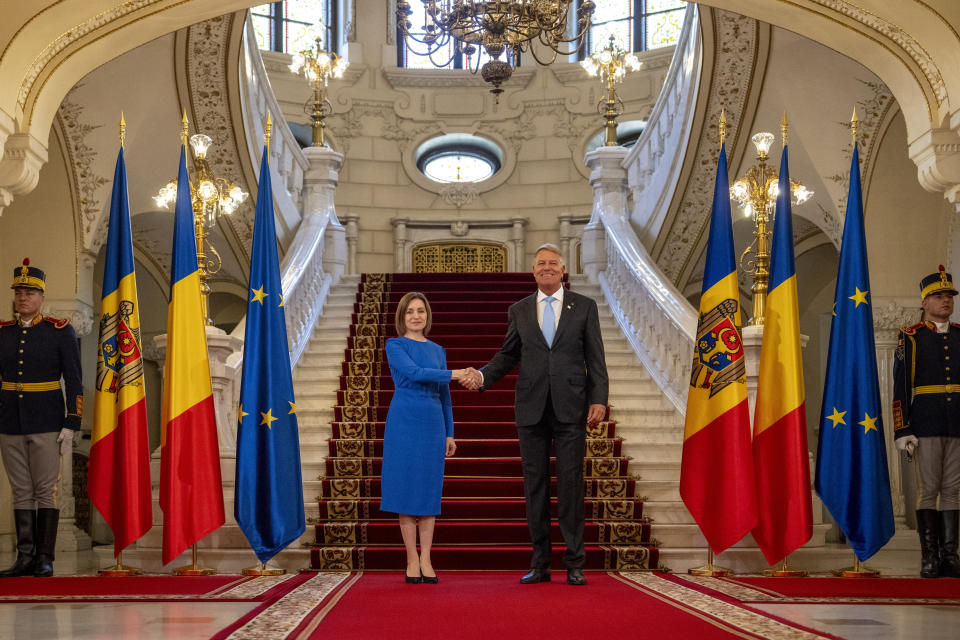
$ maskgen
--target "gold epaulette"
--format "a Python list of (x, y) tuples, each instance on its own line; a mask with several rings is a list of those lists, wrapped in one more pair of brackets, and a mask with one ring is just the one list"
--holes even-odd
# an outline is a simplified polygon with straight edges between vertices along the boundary
[(921, 322), (911, 326), (907, 326), (901, 327), (901, 332), (907, 335), (915, 335), (918, 329), (925, 326), (925, 323)]
[(56, 318), (49, 316), (44, 316), (44, 320), (52, 324), (57, 329), (62, 329), (69, 324), (69, 319), (66, 318), (62, 319)]

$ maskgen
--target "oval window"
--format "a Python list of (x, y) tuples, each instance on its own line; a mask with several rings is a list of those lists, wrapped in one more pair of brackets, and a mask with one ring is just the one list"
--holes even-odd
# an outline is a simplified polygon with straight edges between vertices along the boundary
[(427, 178), (440, 183), (477, 183), (489, 179), (500, 169), (502, 162), (502, 152), (496, 144), (487, 139), (467, 134), (448, 134), (428, 140), (417, 149), (415, 156), (418, 168)]

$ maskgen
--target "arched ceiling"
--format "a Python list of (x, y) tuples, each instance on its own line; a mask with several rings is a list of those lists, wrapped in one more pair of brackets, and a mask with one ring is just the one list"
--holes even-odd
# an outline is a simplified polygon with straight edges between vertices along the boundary
[(856, 4), (845, 0), (705, 0), (704, 4), (740, 13), (789, 30), (821, 43), (861, 63), (879, 76), (891, 90), (904, 114), (911, 157), (918, 167), (921, 184), (930, 191), (944, 191), (955, 204), (960, 183), (960, 155), (956, 150), (960, 143), (960, 3), (955, 0), (858, 0)]
[(29, 2), (6, 3), (0, 35), (0, 92), (0, 144), (5, 149), (0, 164), (0, 209), (9, 204), (14, 195), (31, 191), (36, 185), (40, 168), (47, 158), (47, 138), (57, 110), (67, 92), (86, 74), (123, 53), (163, 35), (206, 19), (259, 4), (254, 0), (61, 0), (33, 0)]

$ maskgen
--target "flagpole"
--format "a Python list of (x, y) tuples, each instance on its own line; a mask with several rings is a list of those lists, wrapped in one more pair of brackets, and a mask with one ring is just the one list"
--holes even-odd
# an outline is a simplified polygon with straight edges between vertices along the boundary
[(728, 576), (733, 574), (733, 570), (725, 567), (715, 566), (713, 562), (714, 558), (714, 553), (708, 546), (707, 565), (689, 569), (687, 574), (699, 576), (720, 577)]
[(201, 576), (214, 575), (217, 573), (215, 569), (200, 567), (198, 564), (198, 553), (197, 544), (195, 543), (191, 546), (192, 556), (192, 564), (186, 565), (173, 569), (172, 575), (179, 576)]
[(774, 569), (772, 567), (764, 571), (764, 575), (770, 577), (805, 577), (809, 575), (808, 570), (796, 569), (788, 567), (787, 556), (782, 561), (779, 568)]
[(847, 578), (867, 578), (878, 577), (881, 572), (862, 565), (858, 557), (855, 554), (855, 560), (853, 566), (843, 568), (832, 571), (834, 575)]
[(262, 562), (257, 565), (252, 567), (242, 569), (241, 574), (247, 576), (273, 576), (282, 575), (286, 573), (285, 569)]

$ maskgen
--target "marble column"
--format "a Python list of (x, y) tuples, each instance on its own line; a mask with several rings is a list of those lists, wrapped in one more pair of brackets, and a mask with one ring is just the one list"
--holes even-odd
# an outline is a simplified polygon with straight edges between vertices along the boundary
[[(919, 297), (915, 301), (875, 298), (873, 302), (875, 343), (882, 410), (882, 418), (895, 522), (897, 529), (903, 529), (908, 527), (906, 516), (908, 510), (907, 499), (904, 489), (904, 475), (905, 467), (900, 454), (894, 444), (894, 425), (892, 413), (893, 391), (892, 371), (897, 340), (900, 327), (913, 324), (919, 320)], [(911, 511), (914, 505), (909, 505)]]
[(348, 258), (347, 254), (346, 231), (340, 222), (335, 211), (334, 196), (339, 180), (339, 173), (343, 163), (343, 154), (324, 147), (308, 147), (303, 152), (309, 164), (304, 174), (303, 185), (303, 201), (304, 223), (309, 223), (312, 218), (318, 217), (327, 221), (324, 236), (323, 269), (332, 276), (335, 285), (346, 270)]
[(606, 236), (603, 224), (603, 217), (610, 215), (625, 218), (627, 214), (628, 182), (627, 170), (623, 167), (623, 161), (628, 153), (627, 149), (619, 146), (601, 147), (586, 155), (585, 160), (587, 167), (591, 169), (590, 182), (594, 192), (593, 205), (590, 220), (584, 228), (581, 247), (581, 266), (591, 282), (597, 282), (599, 273), (606, 269)]

